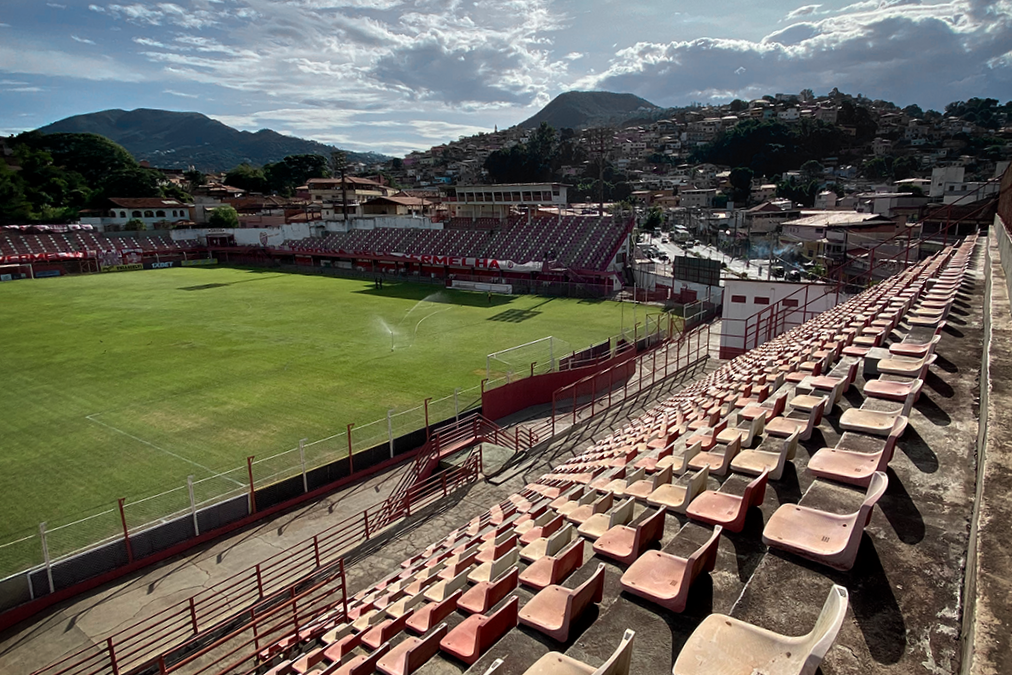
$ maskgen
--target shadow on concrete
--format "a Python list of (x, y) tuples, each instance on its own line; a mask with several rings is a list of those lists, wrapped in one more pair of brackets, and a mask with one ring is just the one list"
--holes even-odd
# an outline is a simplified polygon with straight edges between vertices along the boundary
[(773, 481), (773, 480), (768, 481), (768, 486), (774, 490), (779, 504), (796, 504), (801, 500), (802, 492), (799, 482), (796, 468), (793, 462), (787, 462), (782, 476), (780, 480)]
[(877, 662), (886, 665), (897, 663), (904, 655), (907, 645), (907, 630), (904, 618), (892, 589), (892, 585), (884, 570), (873, 539), (864, 533), (854, 567), (849, 572), (840, 572), (777, 549), (769, 549), (770, 554), (790, 563), (804, 567), (849, 589), (849, 604), (872, 658)]
[(937, 426), (948, 426), (952, 421), (950, 416), (930, 398), (922, 394), (914, 406), (914, 408), (920, 412), (930, 421)]
[(936, 473), (939, 467), (938, 457), (925, 441), (913, 427), (908, 426), (904, 435), (897, 444), (900, 448), (922, 473)]
[(887, 473), (889, 480), (889, 485), (885, 493), (878, 503), (879, 507), (890, 523), (899, 539), (909, 545), (917, 544), (924, 539), (926, 529), (922, 515), (900, 479), (892, 469), (887, 467)]
[(959, 370), (958, 366), (944, 356), (935, 352), (936, 360), (934, 365), (949, 373), (958, 373)]
[(929, 369), (925, 381), (925, 385), (937, 393), (944, 398), (952, 398), (954, 394), (953, 387), (943, 380), (934, 372)]
[(744, 527), (740, 533), (735, 533), (724, 530), (721, 536), (734, 546), (737, 565), (738, 579), (743, 582), (748, 582), (766, 552), (767, 548), (762, 542), (762, 535), (765, 523), (762, 511), (756, 507), (750, 507), (746, 516)]

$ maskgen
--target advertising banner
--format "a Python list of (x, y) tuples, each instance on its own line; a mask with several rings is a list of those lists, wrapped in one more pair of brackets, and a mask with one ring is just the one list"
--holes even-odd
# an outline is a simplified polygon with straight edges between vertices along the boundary
[(139, 263), (135, 263), (131, 264), (127, 264), (106, 266), (102, 266), (101, 270), (103, 273), (108, 272), (119, 272), (141, 270), (143, 269), (143, 265)]
[(184, 260), (179, 262), (182, 267), (200, 266), (207, 266), (216, 265), (218, 262), (216, 258), (199, 258), (201, 259)]

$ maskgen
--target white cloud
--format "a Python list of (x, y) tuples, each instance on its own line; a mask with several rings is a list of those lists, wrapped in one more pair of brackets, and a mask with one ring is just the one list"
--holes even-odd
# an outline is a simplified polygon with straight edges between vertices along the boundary
[(62, 4), (55, 3), (51, 3), (48, 2), (45, 4), (49, 7), (62, 10), (67, 8), (67, 6)]
[(818, 4), (813, 4), (811, 5), (805, 5), (797, 8), (787, 14), (784, 20), (791, 21), (797, 18), (814, 15), (818, 13), (822, 5)]
[(0, 91), (6, 92), (23, 93), (35, 93), (39, 92), (44, 91), (41, 87), (28, 86), (24, 87), (16, 87), (0, 89)]
[(11, 42), (0, 44), (0, 73), (12, 73), (74, 78), (95, 81), (105, 81), (138, 82), (144, 79), (142, 75), (129, 67), (110, 58), (98, 57), (89, 57), (56, 50), (42, 48), (35, 45), (26, 45)]
[(191, 93), (180, 92), (173, 90), (167, 89), (162, 91), (163, 93), (179, 97), (190, 98), (194, 99), (199, 98), (199, 95)]
[(96, 43), (90, 39), (82, 38), (76, 35), (71, 35), (72, 39), (80, 43), (91, 45), (95, 45)]
[(214, 14), (206, 9), (192, 9), (188, 10), (174, 3), (160, 3), (153, 5), (136, 4), (127, 5), (111, 4), (103, 7), (95, 4), (88, 5), (91, 11), (107, 14), (117, 19), (122, 19), (132, 23), (159, 26), (166, 24), (192, 29), (201, 29), (213, 26), (219, 23)]
[(10, 24), (0, 22), (0, 28), (9, 28), (10, 26)]
[(758, 41), (703, 38), (664, 44), (640, 43), (618, 52), (607, 70), (599, 75), (583, 78), (579, 86), (636, 93), (656, 103), (671, 104), (725, 97), (728, 91), (743, 97), (780, 91), (794, 92), (807, 87), (823, 92), (834, 88), (905, 103), (916, 102), (936, 107), (956, 99), (1008, 90), (1012, 84), (1012, 72), (1002, 58), (1012, 41), (1012, 5), (1006, 1), (989, 3), (985, 10), (966, 0), (954, 0), (942, 4), (930, 5), (895, 2), (861, 2), (819, 20), (795, 23)]

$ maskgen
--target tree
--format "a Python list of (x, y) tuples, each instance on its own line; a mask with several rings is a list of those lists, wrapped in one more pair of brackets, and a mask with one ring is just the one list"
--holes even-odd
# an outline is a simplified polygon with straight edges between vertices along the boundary
[(235, 228), (239, 226), (238, 214), (232, 206), (224, 205), (213, 209), (207, 223), (214, 229), (224, 228)]
[(140, 219), (136, 218), (132, 218), (123, 225), (123, 231), (142, 231), (146, 229), (146, 224)]
[(238, 188), (250, 193), (264, 193), (268, 191), (268, 182), (263, 170), (244, 162), (227, 172), (224, 178), (225, 184), (231, 186)]
[(735, 203), (747, 203), (748, 199), (751, 194), (751, 184), (754, 177), (754, 171), (747, 167), (736, 167), (730, 171), (729, 180), (734, 192), (731, 196)]
[(207, 177), (203, 172), (193, 169), (185, 171), (183, 175), (186, 180), (190, 193), (194, 192), (198, 188), (206, 183)]
[(812, 89), (806, 88), (799, 93), (799, 97), (802, 102), (810, 101), (815, 99), (815, 95)]
[(327, 158), (321, 155), (312, 154), (289, 155), (278, 162), (265, 165), (263, 169), (270, 190), (286, 196), (291, 194), (295, 188), (304, 184), (311, 178), (322, 178), (327, 176)]
[(823, 165), (816, 160), (812, 159), (807, 161), (801, 165), (800, 169), (804, 177), (808, 180), (817, 180), (822, 177), (823, 169)]
[(93, 196), (93, 200), (100, 196), (106, 198), (123, 197), (138, 198), (161, 197), (162, 195), (159, 183), (161, 177), (159, 173), (155, 171), (138, 167), (121, 169), (110, 173), (99, 184), (98, 194)]
[(729, 105), (730, 112), (740, 112), (747, 109), (748, 103), (741, 99), (733, 99)]
[(660, 228), (663, 222), (663, 212), (658, 206), (652, 206), (647, 212), (642, 224), (643, 229), (653, 232)]
[(919, 105), (915, 104), (911, 104), (903, 108), (902, 111), (907, 115), (913, 118), (919, 119), (924, 117), (924, 112)]

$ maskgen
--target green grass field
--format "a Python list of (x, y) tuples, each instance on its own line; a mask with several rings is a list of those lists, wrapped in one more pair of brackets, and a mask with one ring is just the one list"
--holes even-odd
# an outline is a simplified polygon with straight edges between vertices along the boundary
[[(342, 432), (348, 422), (361, 426), (385, 416), (388, 409), (407, 409), (481, 382), (487, 353), (553, 334), (578, 349), (619, 332), (621, 308), (617, 303), (525, 296), (507, 297), (455, 292), (425, 285), (389, 284), (377, 291), (372, 282), (238, 269), (173, 269), (26, 281), (0, 285), (0, 514), (0, 544), (37, 531), (39, 521), (48, 521), (49, 527), (114, 508), (118, 497), (132, 502), (213, 474), (242, 467), (241, 471), (201, 486), (210, 494), (244, 482), (246, 455), (264, 457), (296, 446), (300, 437), (315, 441)], [(130, 512), (131, 524), (188, 503), (184, 489)], [(28, 540), (17, 547), (0, 548), (0, 562), (37, 557), (38, 541)], [(83, 535), (69, 531), (52, 535), (53, 556), (72, 549)], [(107, 513), (95, 519), (95, 530), (115, 534), (120, 516)], [(343, 438), (313, 446), (314, 451), (340, 452), (347, 441)], [(386, 422), (358, 432), (385, 438)]]

